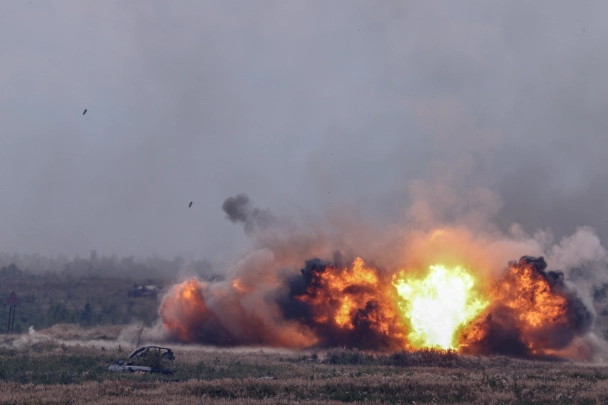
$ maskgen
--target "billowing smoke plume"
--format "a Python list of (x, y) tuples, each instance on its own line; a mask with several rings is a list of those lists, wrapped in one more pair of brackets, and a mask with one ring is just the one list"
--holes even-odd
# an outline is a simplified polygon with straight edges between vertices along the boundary
[[(545, 233), (530, 237), (514, 226), (509, 235), (478, 230), (473, 233), (463, 226), (436, 228), (431, 231), (387, 231), (383, 239), (374, 227), (367, 227), (361, 222), (328, 220), (329, 226), (303, 231), (265, 210), (252, 206), (247, 195), (241, 194), (226, 200), (222, 207), (229, 220), (243, 224), (254, 245), (253, 250), (236, 260), (225, 281), (207, 283), (192, 279), (176, 285), (166, 296), (160, 309), (162, 320), (170, 337), (179, 341), (218, 345), (269, 345), (298, 348), (339, 346), (387, 351), (427, 347), (456, 348), (466, 353), (509, 355), (523, 357), (562, 355), (581, 358), (580, 353), (572, 355), (574, 345), (587, 347), (583, 358), (596, 357), (601, 346), (593, 334), (595, 310), (587, 304), (589, 289), (579, 288), (567, 278), (575, 267), (580, 272), (601, 265), (603, 248), (591, 249), (596, 255), (582, 254), (579, 261), (570, 254), (570, 243), (598, 240), (590, 229), (579, 229), (576, 236), (555, 246)], [(433, 330), (418, 326), (410, 308), (415, 296), (408, 288), (423, 283), (431, 268), (438, 263), (454, 277), (464, 294), (476, 294), (474, 300), (466, 298), (463, 304), (475, 308), (470, 318), (455, 320), (453, 335), (446, 340), (433, 340)], [(564, 271), (548, 271), (543, 254), (552, 262), (565, 264)], [(440, 305), (433, 316), (441, 318), (442, 309)], [(508, 261), (515, 257), (522, 256), (518, 262)], [(434, 341), (448, 341), (443, 346)]]

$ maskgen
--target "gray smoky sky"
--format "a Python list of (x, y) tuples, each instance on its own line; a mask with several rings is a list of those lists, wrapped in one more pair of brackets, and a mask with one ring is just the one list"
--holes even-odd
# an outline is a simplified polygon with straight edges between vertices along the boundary
[(247, 243), (241, 228), (227, 221), (221, 206), (226, 199), (244, 192), (257, 206), (285, 216), (321, 219), (334, 210), (356, 213), (380, 224), (425, 223), (463, 218), (466, 223), (490, 222), (503, 230), (517, 222), (528, 232), (550, 229), (556, 237), (572, 234), (577, 226), (593, 226), (605, 243), (608, 233), (608, 25), (608, 1), (535, 1), (289, 1), (30, 1), (1, 1), (0, 7), (0, 251), (87, 255), (90, 250), (121, 255), (214, 257), (234, 253)]

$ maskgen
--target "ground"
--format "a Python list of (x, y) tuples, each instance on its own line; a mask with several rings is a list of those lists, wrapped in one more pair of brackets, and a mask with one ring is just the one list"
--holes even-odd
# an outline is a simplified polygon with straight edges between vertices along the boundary
[[(223, 403), (227, 401), (244, 404), (376, 402), (410, 404), (436, 403), (487, 404), (608, 404), (608, 371), (603, 367), (565, 362), (544, 362), (519, 360), (502, 357), (487, 358), (459, 356), (453, 353), (431, 352), (382, 354), (343, 350), (304, 352), (265, 348), (241, 348), (221, 349), (191, 345), (187, 346), (173, 345), (176, 360), (169, 366), (175, 370), (175, 375), (155, 375), (132, 373), (111, 373), (105, 368), (120, 358), (125, 358), (134, 344), (117, 340), (121, 330), (117, 326), (102, 333), (97, 329), (84, 329), (66, 325), (27, 335), (3, 335), (0, 340), (0, 403), (22, 404), (45, 403), (110, 403), (114, 404)], [(259, 379), (266, 375), (277, 379)]]
[[(176, 372), (173, 376), (108, 372), (106, 366), (125, 356), (138, 344), (152, 343), (145, 334), (138, 337), (137, 330), (144, 325), (152, 326), (158, 318), (159, 297), (129, 297), (128, 293), (134, 283), (155, 285), (166, 288), (171, 284), (170, 280), (133, 280), (114, 278), (77, 277), (55, 274), (30, 274), (9, 266), (0, 270), (2, 281), (1, 297), (5, 299), (13, 289), (21, 301), (16, 317), (14, 335), (0, 334), (0, 404), (71, 403), (153, 404), (158, 403), (247, 403), (251, 404), (373, 402), (411, 404), (433, 403), (492, 404), (608, 404), (608, 368), (586, 364), (527, 361), (499, 357), (487, 358), (458, 356), (433, 352), (381, 354), (343, 350), (295, 351), (264, 348), (243, 348), (221, 349), (192, 345), (188, 346), (172, 345), (177, 358), (171, 366)], [(603, 325), (608, 312), (608, 286), (595, 293), (596, 310)], [(1, 319), (0, 331), (5, 332), (7, 311)], [(276, 380), (259, 378), (264, 376), (273, 376)]]

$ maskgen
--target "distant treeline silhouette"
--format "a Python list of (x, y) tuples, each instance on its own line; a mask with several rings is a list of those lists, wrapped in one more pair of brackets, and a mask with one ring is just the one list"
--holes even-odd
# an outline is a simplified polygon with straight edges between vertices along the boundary
[(0, 252), (0, 268), (8, 269), (11, 265), (15, 265), (18, 269), (29, 275), (40, 275), (50, 273), (61, 275), (79, 277), (113, 277), (135, 279), (162, 278), (175, 278), (179, 272), (186, 269), (203, 279), (216, 279), (221, 276), (213, 273), (211, 264), (205, 260), (199, 260), (192, 262), (187, 261), (181, 257), (176, 257), (171, 260), (157, 257), (138, 259), (132, 256), (128, 257), (119, 257), (115, 255), (99, 255), (94, 249), (87, 258), (78, 256), (71, 258), (65, 255), (49, 256), (38, 254), (27, 254)]

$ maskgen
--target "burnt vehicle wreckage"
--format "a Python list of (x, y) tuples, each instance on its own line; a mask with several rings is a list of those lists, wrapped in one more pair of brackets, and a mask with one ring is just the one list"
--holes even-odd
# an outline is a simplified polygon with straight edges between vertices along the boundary
[(162, 367), (162, 362), (167, 361), (172, 362), (175, 358), (175, 357), (171, 349), (157, 346), (143, 346), (132, 351), (126, 360), (120, 359), (114, 364), (108, 366), (107, 369), (113, 372), (137, 372), (170, 374), (174, 374), (174, 370)]

